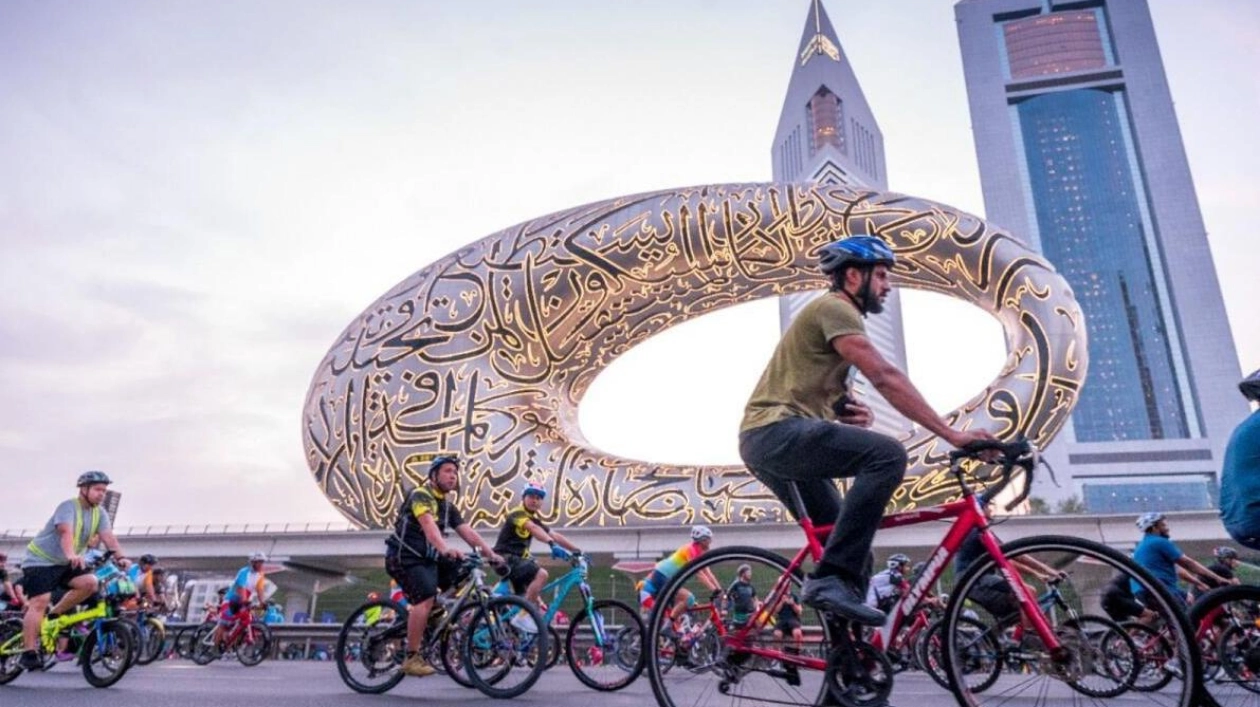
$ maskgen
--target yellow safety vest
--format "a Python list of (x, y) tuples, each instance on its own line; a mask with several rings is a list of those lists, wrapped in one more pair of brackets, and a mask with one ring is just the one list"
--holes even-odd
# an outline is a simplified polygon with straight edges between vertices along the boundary
[[(90, 531), (85, 538), (82, 533), (82, 519), (83, 515), (77, 499), (74, 500), (76, 506), (73, 542), (74, 551), (76, 555), (82, 553), (86, 546), (87, 540), (97, 533), (100, 525), (100, 506), (92, 506), (91, 526)], [(57, 560), (46, 553), (36, 545), (34, 539), (27, 546), (28, 552), (49, 562), (57, 564)]]

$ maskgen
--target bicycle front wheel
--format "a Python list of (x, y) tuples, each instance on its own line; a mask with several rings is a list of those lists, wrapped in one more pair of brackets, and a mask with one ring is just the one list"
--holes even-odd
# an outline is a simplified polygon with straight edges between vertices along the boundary
[(361, 605), (347, 618), (338, 635), (335, 652), (335, 659), (340, 677), (347, 686), (358, 693), (377, 694), (386, 692), (404, 680), (401, 665), (405, 657), (407, 609), (389, 600), (377, 600)]
[(1203, 707), (1250, 707), (1258, 701), (1256, 694), (1260, 692), (1260, 586), (1248, 585), (1237, 585), (1216, 589), (1202, 596), (1193, 606), (1190, 613), (1191, 623), (1205, 640), (1213, 654), (1213, 662), (1219, 666), (1220, 672), (1204, 684)]
[(244, 631), (237, 647), (237, 658), (242, 665), (249, 667), (257, 666), (269, 655), (273, 640), (273, 634), (269, 626), (259, 623), (252, 624)]
[(489, 697), (503, 699), (515, 697), (527, 691), (538, 679), (546, 668), (545, 660), (531, 660), (531, 656), (547, 656), (549, 638), (540, 613), (532, 603), (515, 596), (492, 597), (479, 605), (465, 629), (463, 645), (463, 667), (473, 686)]
[[(1201, 677), (1201, 659), (1185, 613), (1161, 583), (1123, 554), (1104, 545), (1076, 537), (1044, 536), (1020, 539), (1000, 548), (1031, 593), (1046, 601), (1045, 608), (1033, 605), (1049, 626), (1059, 647), (1051, 650), (1018, 607), (1013, 590), (990, 556), (976, 560), (958, 580), (945, 612), (943, 661), (952, 691), (962, 707), (998, 707), (1016, 698), (1029, 707), (1075, 703), (1087, 694), (1095, 704), (1122, 696), (1147, 672), (1157, 670), (1170, 677), (1167, 684), (1142, 694), (1143, 702), (1161, 707), (1191, 707), (1197, 699)], [(1155, 616), (1167, 641), (1167, 657), (1157, 668), (1135, 665), (1141, 655), (1131, 635), (1121, 638), (1113, 622), (1096, 617), (1082, 621), (1101, 607), (1105, 587), (1118, 573), (1137, 590), (1135, 594)], [(961, 628), (967, 616), (991, 629), (1024, 624), (1020, 643), (1010, 649), (1018, 653), (1028, 672), (1003, 672), (983, 692), (975, 688), (969, 669), (972, 661), (967, 632)], [(1037, 565), (1064, 573), (1053, 593), (1031, 574)]]
[(614, 600), (601, 600), (593, 602), (591, 612), (584, 609), (574, 617), (566, 635), (564, 651), (567, 661), (575, 676), (585, 685), (599, 691), (615, 691), (630, 685), (643, 672), (643, 624), (635, 609), (624, 603)]
[(118, 621), (103, 621), (97, 623), (87, 635), (81, 650), (80, 659), (83, 675), (90, 685), (100, 688), (109, 687), (121, 679), (133, 662), (136, 649), (131, 630)]
[(137, 665), (149, 665), (162, 655), (166, 640), (166, 635), (164, 623), (155, 617), (150, 616), (138, 625), (140, 629), (141, 643), (139, 644)]
[[(721, 587), (732, 583), (741, 564), (749, 566), (756, 599), (765, 602), (778, 581), (786, 575), (787, 589), (800, 598), (801, 572), (788, 573), (788, 560), (762, 548), (735, 546), (713, 549), (683, 567), (656, 595), (643, 644), (648, 648), (644, 663), (657, 701), (661, 707), (715, 707), (736, 704), (816, 705), (829, 698), (823, 669), (831, 646), (829, 629), (818, 612), (804, 607), (800, 619), (804, 636), (802, 644), (775, 639), (769, 621), (780, 607), (770, 606), (748, 613), (745, 607), (733, 607), (723, 620), (725, 608), (695, 603), (695, 598), (704, 603), (711, 592), (701, 578), (704, 571), (712, 572)], [(814, 661), (816, 670), (791, 663), (805, 656)], [(736, 649), (731, 640), (737, 634), (743, 638)]]

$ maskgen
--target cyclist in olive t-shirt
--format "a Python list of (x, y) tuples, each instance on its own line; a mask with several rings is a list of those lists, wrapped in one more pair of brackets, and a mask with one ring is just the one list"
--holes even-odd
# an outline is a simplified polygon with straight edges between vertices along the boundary
[[(785, 331), (746, 406), (739, 437), (740, 455), (752, 474), (789, 506), (793, 505), (790, 483), (796, 483), (809, 517), (818, 524), (835, 523), (822, 559), (803, 587), (803, 604), (867, 625), (882, 625), (885, 617), (881, 611), (865, 605), (865, 575), (871, 544), (887, 503), (904, 478), (908, 453), (897, 439), (865, 429), (873, 424), (871, 410), (851, 395), (846, 384), (854, 368), (899, 412), (956, 447), (994, 437), (984, 430), (956, 430), (937, 414), (905, 375), (883, 357), (866, 336), (863, 319), (869, 313), (879, 313), (891, 288), (889, 274), (897, 259), (881, 237), (854, 235), (821, 248), (819, 267), (831, 281), (831, 291), (808, 303)], [(853, 478), (843, 503), (832, 479), (837, 478)]]

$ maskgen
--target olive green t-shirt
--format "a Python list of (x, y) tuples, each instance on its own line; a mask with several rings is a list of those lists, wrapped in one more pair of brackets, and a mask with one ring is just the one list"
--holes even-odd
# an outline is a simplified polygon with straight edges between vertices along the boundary
[(838, 293), (828, 293), (807, 304), (783, 335), (747, 404), (740, 431), (747, 431), (792, 417), (836, 419), (831, 406), (844, 393), (852, 364), (841, 357), (831, 345), (836, 337), (853, 334), (865, 335), (864, 321), (854, 305)]

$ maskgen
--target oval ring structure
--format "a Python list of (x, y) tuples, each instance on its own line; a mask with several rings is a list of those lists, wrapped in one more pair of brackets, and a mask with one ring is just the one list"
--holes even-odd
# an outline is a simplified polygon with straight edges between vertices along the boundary
[[(787, 519), (782, 504), (740, 466), (686, 466), (650, 463), (607, 454), (587, 444), (578, 426), (578, 408), (593, 379), (617, 357), (662, 329), (737, 303), (827, 287), (815, 263), (820, 246), (856, 232), (882, 236), (898, 255), (894, 283), (963, 299), (992, 314), (1003, 326), (1008, 355), (995, 380), (947, 417), (956, 426), (987, 429), (1004, 440), (1022, 434), (1044, 447), (1066, 421), (1087, 373), (1086, 334), (1082, 314), (1066, 281), (1044, 259), (1007, 233), (973, 216), (937, 203), (894, 193), (812, 184), (725, 184), (668, 190), (610, 199), (537, 218), (486, 237), (420, 270), (387, 292), (350, 324), (318, 366), (302, 415), (305, 452), (317, 484), (342, 514), (364, 527), (389, 528), (404, 497), (425, 478), (430, 457), (455, 453), (465, 460), (457, 506), (474, 525), (498, 524), (527, 481), (543, 484), (553, 499), (545, 520), (562, 525), (599, 526), (743, 522)], [(892, 502), (902, 510), (940, 503), (957, 493), (943, 466), (949, 445), (918, 427), (904, 438), (911, 465)], [(956, 351), (970, 344), (964, 332), (943, 345)]]

